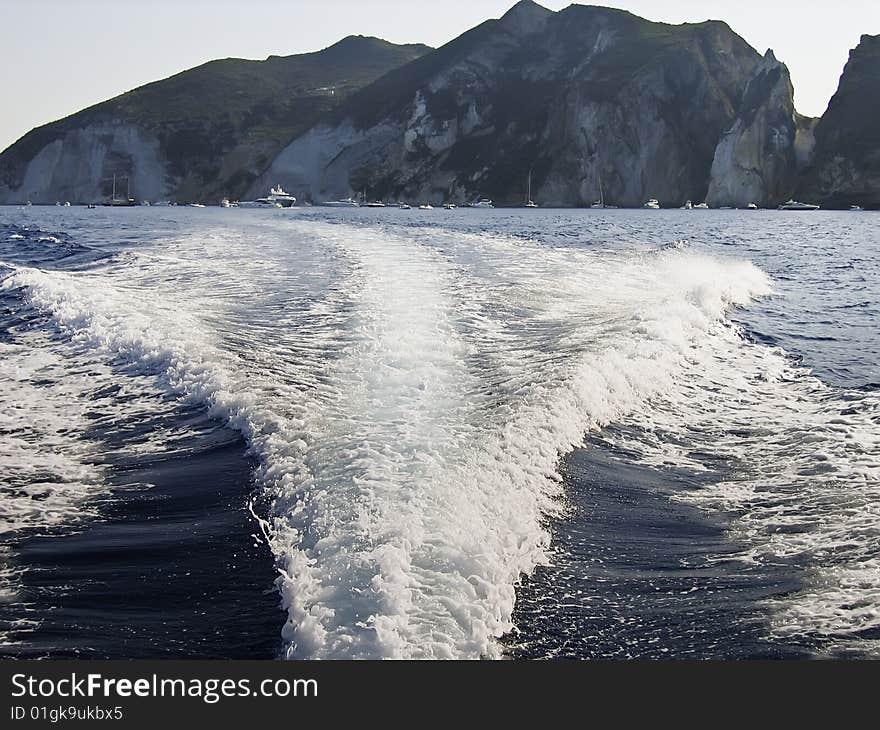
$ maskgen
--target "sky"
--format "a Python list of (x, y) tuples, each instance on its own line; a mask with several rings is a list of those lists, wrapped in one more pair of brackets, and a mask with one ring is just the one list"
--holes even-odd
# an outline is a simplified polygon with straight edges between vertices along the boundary
[[(31, 129), (147, 83), (215, 58), (236, 57), (259, 59), (317, 50), (351, 34), (379, 36), (395, 43), (419, 42), (438, 47), (488, 18), (500, 17), (515, 0), (108, 0), (0, 0), (0, 151)], [(856, 46), (862, 33), (880, 34), (880, 0), (699, 0), (608, 0), (597, 4), (621, 8), (652, 20), (675, 23), (722, 19), (761, 53), (772, 47), (778, 59), (790, 66), (799, 112), (820, 117), (833, 94), (850, 49)], [(541, 4), (556, 11), (570, 5), (569, 0), (547, 0)]]

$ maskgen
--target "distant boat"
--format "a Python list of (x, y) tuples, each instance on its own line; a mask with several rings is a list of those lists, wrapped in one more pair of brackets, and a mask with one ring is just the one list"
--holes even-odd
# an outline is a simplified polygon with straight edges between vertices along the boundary
[(453, 203), (448, 203), (444, 204), (444, 209), (448, 210), (452, 210), (457, 209), (457, 205)]
[(276, 201), (265, 198), (258, 198), (257, 200), (251, 201), (242, 201), (238, 203), (238, 207), (243, 208), (280, 208), (283, 206)]
[(852, 205), (849, 209), (850, 212), (862, 212), (865, 210), (863, 207), (856, 205)]
[(754, 202), (750, 203), (746, 206), (747, 211), (748, 210), (757, 210), (759, 209), (757, 205)]
[[(597, 165), (597, 172), (599, 195), (599, 199), (595, 201), (590, 205), (591, 209), (605, 209), (610, 206), (606, 205), (604, 197), (604, 189), (602, 180), (601, 159), (600, 159)], [(596, 154), (598, 157), (599, 151), (597, 148)]]
[(476, 208), (495, 208), (494, 203), (489, 199), (481, 199), (474, 203), (473, 203), (471, 207)]
[(200, 203), (191, 203), (187, 206), (189, 207), (198, 208), (205, 208), (205, 205)]
[(403, 210), (411, 210), (411, 206), (409, 204), (405, 203), (399, 203), (398, 207)]
[(93, 204), (88, 204), (87, 207), (87, 209), (96, 209), (97, 206)]
[(692, 210), (694, 206), (693, 205), (692, 201), (688, 200), (687, 200), (683, 206), (682, 205), (681, 210)]
[(693, 205), (693, 209), (706, 210), (710, 209), (709, 208), (708, 204), (704, 202)]
[(64, 204), (64, 207), (71, 207), (71, 205), (70, 201), (66, 201)]
[(817, 210), (821, 207), (818, 205), (803, 203), (791, 199), (778, 207), (778, 210), (785, 211), (808, 211)]
[(435, 208), (428, 203), (426, 203), (419, 206), (419, 210), (432, 210)]
[(267, 196), (269, 200), (278, 203), (280, 207), (293, 207), (297, 201), (296, 197), (286, 192), (280, 184), (270, 189), (270, 194)]
[(348, 197), (348, 198), (339, 200), (331, 201), (327, 201), (320, 203), (321, 206), (328, 207), (358, 207), (359, 205), (355, 199)]
[(365, 207), (372, 208), (384, 208), (387, 206), (381, 201), (372, 201), (374, 202), (367, 203)]
[(25, 205), (28, 206), (32, 206), (32, 202), (29, 200), (27, 200)]
[(531, 199), (531, 169), (528, 174), (527, 189), (527, 193), (525, 205), (526, 208), (536, 208), (540, 207)]
[(237, 204), (233, 203), (227, 198), (223, 198), (218, 205), (223, 208), (228, 208), (237, 207)]
[(646, 209), (651, 209), (655, 210), (660, 209), (660, 205), (658, 200), (652, 198), (647, 201), (642, 207)]
[[(102, 206), (109, 207), (131, 207), (136, 206), (136, 201), (130, 197), (130, 190), (127, 190), (126, 198), (124, 199), (117, 198), (116, 183), (117, 176), (114, 172), (113, 179), (112, 198), (101, 203)], [(127, 188), (129, 187), (129, 178), (126, 178)]]

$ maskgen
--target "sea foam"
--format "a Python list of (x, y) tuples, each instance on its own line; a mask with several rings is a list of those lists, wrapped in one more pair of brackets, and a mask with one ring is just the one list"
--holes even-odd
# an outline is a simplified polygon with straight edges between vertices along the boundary
[(565, 509), (557, 460), (582, 441), (584, 432), (644, 409), (692, 375), (702, 342), (732, 336), (726, 310), (770, 291), (767, 277), (748, 262), (716, 259), (683, 249), (602, 253), (443, 230), (399, 231), (375, 227), (276, 220), (241, 231), (218, 229), (203, 236), (169, 241), (122, 267), (72, 274), (19, 268), (2, 283), (5, 290), (21, 291), (31, 305), (48, 316), (71, 343), (157, 379), (180, 396), (201, 405), (245, 436), (257, 463), (255, 478), (269, 505), (264, 525), (279, 571), (278, 587), (289, 618), (282, 632), (285, 656), (324, 658), (472, 658), (501, 656), (497, 638), (510, 630), (517, 582), (548, 557), (547, 519)]

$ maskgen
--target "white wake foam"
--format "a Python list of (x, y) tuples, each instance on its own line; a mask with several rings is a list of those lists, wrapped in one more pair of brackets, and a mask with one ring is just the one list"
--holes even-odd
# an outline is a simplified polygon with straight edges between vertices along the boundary
[(255, 477), (272, 503), (267, 530), (280, 572), (279, 587), (290, 618), (282, 634), (290, 657), (412, 657), (467, 658), (499, 656), (496, 638), (510, 629), (517, 580), (547, 558), (546, 518), (561, 509), (557, 459), (581, 441), (585, 430), (629, 415), (691, 376), (701, 342), (730, 335), (724, 311), (769, 290), (767, 278), (749, 263), (717, 260), (682, 250), (605, 253), (553, 248), (511, 240), (438, 231), (405, 233), (362, 227), (279, 220), (164, 242), (127, 264), (95, 273), (61, 274), (20, 268), (3, 286), (21, 289), (35, 308), (47, 313), (73, 343), (156, 376), (176, 392), (205, 406), (244, 434), (259, 464)]

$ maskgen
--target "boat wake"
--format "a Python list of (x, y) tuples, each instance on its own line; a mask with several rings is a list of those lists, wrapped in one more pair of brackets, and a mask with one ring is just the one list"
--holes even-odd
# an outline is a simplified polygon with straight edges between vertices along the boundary
[[(4, 520), (14, 529), (88, 510), (103, 481), (95, 448), (78, 424), (102, 397), (118, 422), (167, 407), (176, 398), (200, 406), (245, 436), (256, 464), (254, 477), (266, 509), (255, 508), (276, 561), (279, 593), (289, 617), (282, 631), (284, 656), (326, 658), (472, 658), (501, 656), (498, 638), (510, 630), (517, 582), (548, 558), (548, 520), (566, 510), (557, 462), (591, 430), (626, 422), (618, 446), (655, 469), (673, 464), (705, 473), (704, 488), (677, 496), (710, 510), (732, 512), (743, 561), (803, 560), (816, 565), (803, 592), (768, 603), (771, 633), (843, 635), (840, 647), (863, 644), (878, 625), (877, 523), (877, 397), (870, 392), (844, 393), (828, 388), (776, 349), (753, 343), (726, 317), (729, 309), (771, 292), (769, 279), (751, 263), (702, 255), (681, 244), (653, 249), (595, 250), (438, 228), (256, 220), (165, 238), (72, 273), (7, 263), (1, 295), (18, 300), (22, 317), (45, 318), (48, 326), (27, 330), (34, 341), (4, 344), (7, 389), (0, 397), (37, 404), (7, 429), (23, 434), (4, 457), (19, 464), (47, 464), (46, 455), (23, 452), (49, 446), (57, 456), (57, 477), (42, 481), (26, 474)], [(171, 436), (156, 433), (143, 448), (161, 449)]]

